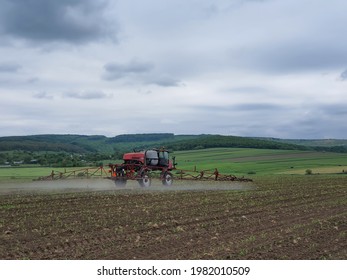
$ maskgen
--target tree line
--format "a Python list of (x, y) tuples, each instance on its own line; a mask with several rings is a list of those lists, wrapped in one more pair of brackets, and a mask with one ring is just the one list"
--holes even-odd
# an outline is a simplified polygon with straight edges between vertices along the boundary
[(112, 162), (118, 159), (119, 155), (116, 153), (112, 155), (108, 154), (96, 153), (91, 153), (81, 154), (62, 152), (42, 152), (16, 151), (9, 152), (0, 152), (0, 165), (5, 166), (34, 165), (54, 167), (74, 167), (97, 166), (101, 166), (106, 159)]
[(246, 148), (269, 149), (273, 149), (296, 150), (306, 150), (309, 148), (304, 146), (298, 145), (279, 142), (255, 139), (251, 138), (232, 136), (210, 135), (205, 135), (195, 139), (185, 140), (169, 143), (167, 143), (167, 147), (173, 150), (191, 150), (195, 149), (218, 148), (222, 147), (229, 148)]

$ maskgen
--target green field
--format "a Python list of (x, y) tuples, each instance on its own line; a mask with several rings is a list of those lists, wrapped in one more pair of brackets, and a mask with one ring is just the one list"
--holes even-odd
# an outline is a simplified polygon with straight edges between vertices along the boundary
[(313, 173), (342, 173), (343, 170), (347, 170), (347, 154), (307, 151), (283, 150), (251, 149), (243, 148), (214, 148), (210, 149), (191, 151), (185, 151), (175, 152), (176, 160), (178, 163), (177, 168), (184, 169), (192, 169), (196, 166), (197, 170), (202, 170), (218, 168), (221, 173), (231, 173), (237, 175), (255, 174), (259, 175), (278, 174), (305, 174), (306, 169), (311, 169)]
[[(177, 169), (193, 170), (195, 167), (198, 171), (218, 168), (220, 173), (233, 174), (237, 176), (252, 176), (278, 174), (305, 174), (306, 169), (311, 169), (313, 174), (322, 173), (342, 173), (347, 171), (347, 154), (309, 151), (281, 150), (255, 149), (242, 148), (213, 148), (200, 150), (180, 151), (174, 152), (172, 155), (176, 157)], [(0, 181), (18, 179), (34, 179), (43, 176), (49, 175), (53, 168), (51, 167), (2, 167), (0, 170)], [(55, 171), (65, 172), (63, 170), (79, 169), (77, 168), (54, 168)]]

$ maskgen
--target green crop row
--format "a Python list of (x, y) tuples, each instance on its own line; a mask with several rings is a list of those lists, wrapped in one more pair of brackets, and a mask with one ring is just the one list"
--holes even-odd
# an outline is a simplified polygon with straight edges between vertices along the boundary
[(220, 172), (227, 173), (231, 173), (236, 175), (257, 174), (261, 175), (286, 173), (289, 174), (305, 174), (305, 169), (326, 168), (335, 167), (338, 172), (342, 172), (343, 170), (347, 170), (347, 155), (338, 153), (317, 152), (307, 151), (279, 150), (256, 149), (240, 148), (215, 148), (200, 150), (175, 152), (174, 155), (178, 164), (176, 168), (183, 169), (191, 169), (204, 170), (217, 168)]

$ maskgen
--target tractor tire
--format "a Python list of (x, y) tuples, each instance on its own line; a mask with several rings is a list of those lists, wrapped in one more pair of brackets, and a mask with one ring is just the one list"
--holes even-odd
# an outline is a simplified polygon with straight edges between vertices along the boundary
[(171, 173), (169, 172), (165, 172), (163, 176), (162, 177), (162, 184), (165, 186), (171, 186), (173, 183), (173, 177)]
[(141, 175), (141, 179), (138, 179), (138, 182), (141, 187), (150, 187), (151, 185), (151, 179), (148, 173), (146, 172), (145, 172)]
[(116, 186), (119, 187), (124, 187), (126, 186), (127, 180), (122, 178), (118, 179), (117, 179), (114, 181)]

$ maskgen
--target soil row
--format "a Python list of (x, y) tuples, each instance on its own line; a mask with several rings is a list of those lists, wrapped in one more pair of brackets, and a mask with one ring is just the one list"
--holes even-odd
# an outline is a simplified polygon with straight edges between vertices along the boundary
[(0, 197), (0, 259), (347, 259), (347, 182), (343, 176), (323, 177), (315, 176), (309, 179), (305, 176), (289, 177), (282, 177), (258, 179), (256, 190), (246, 191), (189, 191), (146, 193), (90, 192), (47, 194), (4, 195)]

